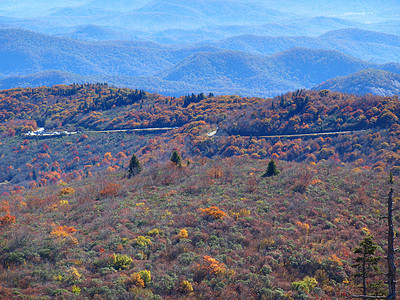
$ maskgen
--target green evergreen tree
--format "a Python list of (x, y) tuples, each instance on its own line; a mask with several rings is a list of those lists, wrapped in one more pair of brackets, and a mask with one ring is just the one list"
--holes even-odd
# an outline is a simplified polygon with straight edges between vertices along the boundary
[(135, 155), (136, 154), (133, 154), (130, 160), (128, 168), (128, 178), (134, 177), (142, 171), (142, 167), (139, 161)]
[(392, 172), (390, 172), (389, 175), (389, 182), (388, 180), (389, 184), (393, 185), (394, 184), (394, 180)]
[(380, 274), (379, 271), (378, 263), (381, 258), (380, 256), (376, 256), (375, 253), (378, 246), (373, 240), (373, 236), (368, 235), (360, 242), (358, 247), (353, 252), (359, 256), (355, 259), (356, 263), (352, 266), (357, 269), (357, 273), (355, 273), (355, 277), (361, 277), (362, 283), (363, 296), (367, 296), (367, 289), (371, 291), (376, 295), (381, 291), (382, 282), (371, 283), (367, 287), (367, 278), (371, 278), (376, 276)]
[(266, 172), (261, 176), (264, 177), (269, 177), (274, 176), (278, 174), (279, 174), (279, 170), (278, 170), (276, 165), (274, 161), (274, 160), (271, 159), (269, 163), (268, 162), (268, 167)]
[(181, 167), (182, 165), (182, 159), (180, 154), (175, 150), (174, 150), (170, 159), (175, 165)]

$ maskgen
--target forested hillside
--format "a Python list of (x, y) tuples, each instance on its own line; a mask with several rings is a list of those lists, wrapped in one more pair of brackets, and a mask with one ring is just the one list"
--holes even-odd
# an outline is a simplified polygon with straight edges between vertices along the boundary
[[(1, 153), (8, 153), (0, 158), (2, 189), (8, 192), (18, 186), (26, 187), (53, 184), (59, 181), (91, 176), (102, 170), (114, 171), (125, 168), (129, 157), (135, 152), (143, 162), (155, 162), (159, 160), (168, 159), (174, 149), (179, 149), (186, 160), (199, 154), (211, 158), (217, 156), (244, 156), (262, 160), (271, 157), (285, 160), (316, 162), (323, 160), (355, 164), (359, 167), (400, 174), (399, 139), (399, 102), (397, 97), (357, 96), (326, 91), (307, 91), (301, 90), (270, 99), (229, 96), (216, 96), (209, 94), (190, 95), (177, 98), (147, 93), (140, 90), (119, 89), (104, 84), (76, 85), (6, 90), (1, 93), (0, 129), (3, 139), (0, 145)], [(27, 132), (35, 130), (42, 126), (48, 131), (62, 131), (79, 132), (72, 135), (44, 136), (25, 136)], [(132, 129), (169, 127), (168, 132), (137, 132)], [(95, 132), (100, 130), (112, 132)], [(208, 136), (214, 131), (215, 135)], [(118, 132), (112, 130), (126, 130)]]
[[(3, 243), (0, 249), (0, 295), (4, 298), (61, 298), (76, 299), (103, 297), (109, 299), (234, 299), (342, 299), (349, 295), (361, 293), (356, 249), (364, 241), (374, 240), (376, 256), (385, 256), (386, 228), (380, 217), (385, 210), (389, 173), (394, 175), (396, 199), (399, 188), (400, 164), (399, 97), (357, 96), (324, 90), (318, 91), (299, 90), (273, 98), (251, 98), (205, 94), (169, 97), (138, 90), (122, 89), (99, 83), (5, 90), (0, 93), (0, 127), (2, 139), (0, 145), (0, 235)], [(368, 276), (368, 294), (385, 295), (384, 274), (379, 272)], [(381, 258), (375, 264), (384, 272), (386, 264)], [(29, 133), (40, 127), (45, 127), (45, 134)], [(153, 131), (134, 131), (155, 127), (169, 127)]]
[[(154, 164), (140, 162), (143, 169), (141, 173), (129, 179), (123, 176), (126, 171), (103, 173), (88, 179), (68, 181), (60, 180), (57, 185), (51, 185), (1, 196), (0, 234), (2, 241), (0, 252), (0, 276), (2, 284), (0, 295), (4, 298), (64, 298), (75, 299), (103, 297), (110, 299), (343, 299), (348, 295), (360, 293), (360, 280), (357, 275), (355, 248), (370, 234), (379, 245), (376, 255), (384, 256), (386, 233), (384, 222), (379, 221), (380, 214), (385, 211), (385, 203), (389, 187), (387, 174), (331, 161), (310, 163), (277, 162), (278, 175), (262, 178), (267, 168), (267, 161), (243, 156), (239, 157), (212, 159), (199, 156), (179, 165), (167, 160)], [(384, 295), (384, 275), (369, 276), (369, 294)], [(377, 264), (384, 273), (386, 265), (382, 258)], [(396, 194), (400, 187), (396, 176)]]

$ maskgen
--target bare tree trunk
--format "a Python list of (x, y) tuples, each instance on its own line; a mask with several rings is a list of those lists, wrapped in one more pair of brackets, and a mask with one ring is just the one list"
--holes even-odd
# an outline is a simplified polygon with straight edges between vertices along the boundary
[(362, 269), (363, 288), (363, 293), (364, 299), (368, 299), (365, 297), (367, 296), (366, 285), (366, 250), (364, 250), (363, 264)]
[(388, 251), (387, 255), (388, 265), (388, 283), (389, 293), (387, 299), (396, 299), (396, 267), (394, 261), (394, 240), (393, 219), (392, 221), (393, 215), (393, 188), (391, 188), (389, 193), (388, 202)]

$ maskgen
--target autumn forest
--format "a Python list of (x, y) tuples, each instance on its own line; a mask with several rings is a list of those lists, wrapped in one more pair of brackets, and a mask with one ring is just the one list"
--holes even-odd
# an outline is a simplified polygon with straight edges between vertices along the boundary
[[(365, 279), (367, 295), (382, 296), (387, 294), (386, 273), (387, 228), (384, 218), (389, 188), (393, 187), (395, 206), (400, 185), (400, 104), (397, 96), (387, 97), (369, 95), (359, 96), (328, 91), (299, 90), (271, 98), (224, 96), (204, 93), (173, 97), (98, 83), (0, 90), (0, 297), (7, 299), (340, 299), (364, 293), (360, 259), (365, 244), (371, 252)], [(394, 212), (395, 234), (400, 217)]]

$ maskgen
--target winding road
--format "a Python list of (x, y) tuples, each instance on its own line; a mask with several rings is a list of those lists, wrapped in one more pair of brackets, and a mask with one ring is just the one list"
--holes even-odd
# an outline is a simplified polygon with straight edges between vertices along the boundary
[[(125, 129), (99, 130), (92, 130), (72, 132), (63, 131), (61, 132), (46, 132), (42, 128), (37, 131), (33, 132), (26, 133), (25, 135), (30, 136), (58, 136), (62, 134), (73, 135), (71, 134), (86, 133), (106, 133), (129, 132), (142, 132), (163, 131), (167, 131), (177, 129), (180, 127), (161, 127), (159, 128), (147, 128)], [(256, 138), (291, 138), (313, 136), (327, 136), (332, 135), (347, 134), (358, 133), (368, 131), (364, 129), (364, 130), (341, 131), (329, 132), (300, 133), (293, 134), (271, 135), (264, 135), (266, 136), (258, 135), (240, 135), (241, 137)], [(218, 133), (219, 128), (218, 128), (206, 134), (210, 138), (221, 138), (225, 136), (223, 135), (219, 136)], [(386, 129), (380, 129), (383, 130), (388, 130)]]

